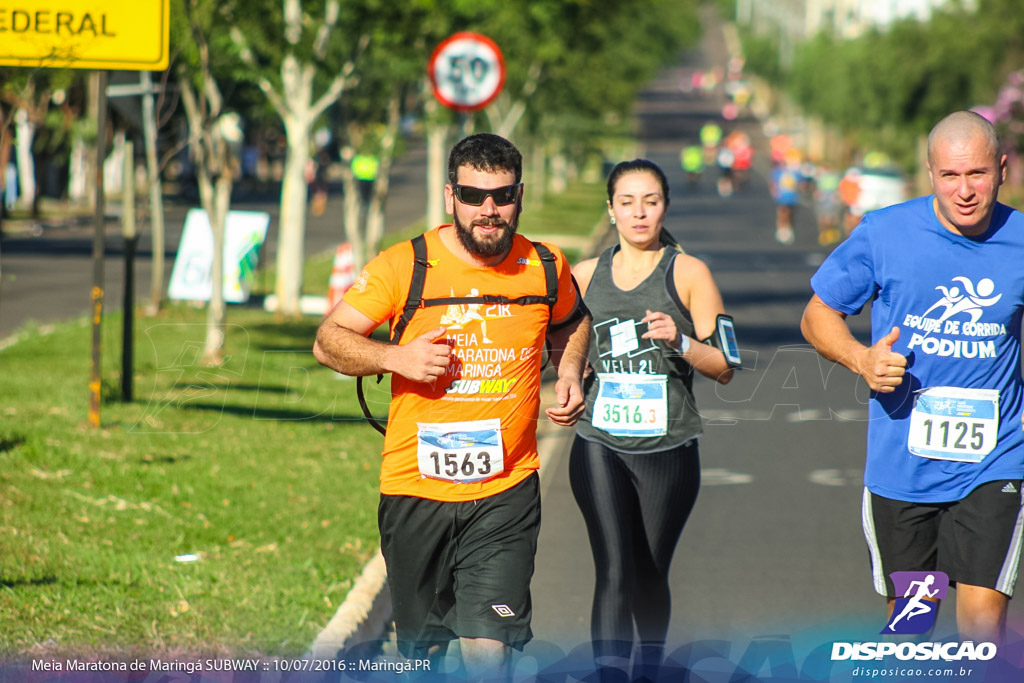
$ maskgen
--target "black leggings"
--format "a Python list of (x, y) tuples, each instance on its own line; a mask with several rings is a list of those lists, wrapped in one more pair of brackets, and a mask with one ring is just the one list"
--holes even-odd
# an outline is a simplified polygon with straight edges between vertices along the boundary
[(629, 657), (628, 651), (616, 652), (633, 642), (634, 624), (641, 644), (654, 648), (653, 656), (658, 657), (667, 633), (671, 609), (668, 573), (675, 546), (696, 500), (700, 485), (700, 467), (696, 440), (672, 449), (651, 454), (624, 454), (577, 436), (572, 447), (569, 466), (571, 487), (586, 523), (595, 563), (596, 582), (592, 614), (591, 636), (594, 641), (608, 643), (599, 649), (606, 653)]

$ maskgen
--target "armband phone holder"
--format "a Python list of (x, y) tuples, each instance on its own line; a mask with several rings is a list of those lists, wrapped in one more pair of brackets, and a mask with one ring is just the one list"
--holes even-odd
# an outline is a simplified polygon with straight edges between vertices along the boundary
[(707, 344), (721, 350), (729, 367), (734, 368), (742, 366), (742, 361), (736, 335), (733, 317), (723, 314), (719, 314), (716, 319), (715, 332), (703, 341)]

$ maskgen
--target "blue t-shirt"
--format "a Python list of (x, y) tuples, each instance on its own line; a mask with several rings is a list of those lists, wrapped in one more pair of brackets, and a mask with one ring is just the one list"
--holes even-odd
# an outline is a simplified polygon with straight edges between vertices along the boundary
[[(907, 374), (894, 393), (870, 395), (865, 484), (873, 493), (893, 499), (922, 503), (960, 500), (980, 484), (1004, 478), (1024, 478), (1024, 436), (1021, 425), (1023, 387), (1020, 363), (1021, 324), (1024, 307), (1024, 214), (997, 203), (989, 230), (975, 238), (954, 234), (940, 224), (933, 209), (932, 195), (868, 213), (846, 241), (833, 251), (810, 281), (813, 289), (826, 305), (845, 314), (856, 314), (872, 299), (872, 344), (897, 325), (901, 333), (892, 351), (908, 356)], [(943, 386), (999, 390), (998, 442), (979, 464), (931, 459), (909, 453), (908, 442), (912, 410), (918, 390)]]
[(776, 203), (784, 205), (796, 205), (799, 201), (799, 194), (800, 184), (804, 179), (799, 170), (785, 167), (777, 167), (771, 173), (773, 196)]

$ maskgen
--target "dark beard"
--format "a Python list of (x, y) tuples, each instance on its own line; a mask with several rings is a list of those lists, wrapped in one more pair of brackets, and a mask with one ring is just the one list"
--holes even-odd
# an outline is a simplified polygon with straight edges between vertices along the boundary
[(478, 239), (473, 233), (473, 222), (468, 228), (461, 222), (456, 214), (454, 218), (454, 225), (456, 229), (456, 234), (461, 244), (467, 251), (475, 256), (483, 258), (489, 258), (505, 254), (510, 250), (517, 230), (517, 217), (510, 225), (498, 217), (489, 222), (478, 221), (474, 224), (499, 226), (503, 229), (496, 238), (483, 240)]

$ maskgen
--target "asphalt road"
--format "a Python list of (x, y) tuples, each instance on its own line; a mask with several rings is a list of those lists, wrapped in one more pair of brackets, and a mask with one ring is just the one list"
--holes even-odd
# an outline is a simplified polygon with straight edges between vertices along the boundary
[[(40, 230), (12, 232), (0, 242), (1, 275), (0, 279), (0, 339), (5, 338), (27, 323), (43, 324), (80, 316), (89, 311), (93, 269), (92, 258), (93, 225), (91, 219), (77, 222), (54, 221), (52, 225), (39, 223)], [(396, 162), (392, 172), (391, 199), (386, 206), (386, 230), (398, 230), (422, 219), (425, 213), (426, 154), (423, 145), (412, 140), (408, 151)], [(105, 310), (121, 309), (123, 305), (124, 277), (124, 240), (120, 232), (118, 203), (112, 201), (108, 209), (105, 268)], [(344, 239), (342, 198), (337, 187), (332, 187), (326, 210), (320, 217), (308, 214), (305, 250), (308, 257), (334, 248)], [(279, 193), (271, 192), (259, 194), (239, 186), (233, 197), (232, 210), (264, 211), (270, 214), (271, 221), (256, 277), (265, 277), (265, 266), (275, 263)], [(187, 212), (199, 202), (168, 195), (165, 199), (166, 222), (164, 293), (170, 276)], [(149, 302), (152, 257), (152, 247), (148, 226), (140, 224), (136, 263), (136, 300), (141, 303)], [(328, 283), (323, 282), (325, 296)]]
[[(873, 590), (860, 520), (868, 392), (847, 370), (820, 359), (799, 333), (799, 319), (810, 294), (809, 279), (829, 250), (817, 244), (814, 213), (808, 205), (797, 209), (795, 245), (783, 246), (774, 241), (774, 209), (768, 189), (767, 142), (756, 120), (742, 119), (723, 128), (740, 127), (752, 135), (759, 149), (749, 187), (728, 198), (718, 197), (707, 169), (698, 189), (686, 190), (678, 154), (685, 140), (695, 140), (699, 126), (720, 112), (721, 97), (684, 93), (679, 86), (696, 69), (726, 64), (721, 32), (713, 29), (680, 67), (663, 72), (638, 102), (637, 114), (646, 155), (667, 171), (672, 200), (666, 225), (686, 250), (709, 264), (735, 322), (747, 368), (723, 388), (701, 377), (694, 383), (705, 426), (700, 448), (703, 477), (698, 500), (676, 551), (671, 571), (672, 615), (667, 651), (682, 663), (698, 661), (702, 679), (728, 681), (740, 661), (765, 675), (785, 678), (821, 656), (833, 641), (875, 641), (884, 624), (886, 603)], [(582, 648), (586, 660), (593, 586), (593, 564), (583, 522), (567, 481), (569, 435), (561, 434), (552, 455), (544, 485), (543, 521), (533, 588), (535, 643), (525, 651), (548, 664), (555, 655)], [(955, 634), (954, 604), (941, 608), (934, 639)], [(1010, 627), (1024, 633), (1024, 605), (1011, 600)], [(849, 320), (860, 337), (868, 339), (868, 313)], [(839, 664), (847, 677), (854, 663)], [(535, 665), (527, 658), (524, 671)]]

